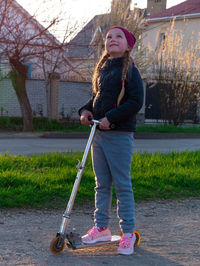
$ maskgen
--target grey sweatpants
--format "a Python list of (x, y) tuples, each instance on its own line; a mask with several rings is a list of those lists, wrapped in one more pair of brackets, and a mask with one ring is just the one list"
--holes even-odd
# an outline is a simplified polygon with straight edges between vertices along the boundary
[(118, 216), (120, 220), (119, 222), (121, 230), (125, 233), (132, 232), (135, 226), (134, 211), (134, 199), (131, 181), (130, 173), (134, 144), (134, 140), (133, 133), (127, 132), (105, 131), (101, 131), (97, 130), (95, 134), (91, 150), (93, 167), (96, 181), (95, 194), (95, 211), (94, 216), (96, 225), (103, 228), (108, 227), (109, 221), (109, 212), (111, 207), (112, 197), (112, 183), (114, 186), (117, 198), (117, 206)]

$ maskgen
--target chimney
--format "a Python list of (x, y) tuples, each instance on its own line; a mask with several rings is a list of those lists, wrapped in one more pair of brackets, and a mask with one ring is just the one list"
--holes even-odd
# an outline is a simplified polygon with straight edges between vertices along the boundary
[(150, 16), (154, 14), (162, 11), (166, 9), (167, 0), (147, 0), (147, 16)]

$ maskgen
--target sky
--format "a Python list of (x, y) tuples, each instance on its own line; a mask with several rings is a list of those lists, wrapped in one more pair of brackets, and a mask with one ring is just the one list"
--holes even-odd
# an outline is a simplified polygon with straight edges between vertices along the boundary
[[(66, 13), (65, 18), (70, 17), (71, 21), (75, 22), (80, 25), (82, 25), (90, 21), (94, 16), (99, 14), (106, 13), (110, 8), (112, 0), (17, 0), (19, 4), (26, 8), (32, 15), (37, 9), (39, 13), (39, 11), (42, 7), (42, 1), (48, 2), (47, 8), (45, 8), (46, 16), (51, 17), (54, 13), (55, 17), (58, 12), (58, 8), (61, 1), (63, 4), (62, 8)], [(140, 8), (147, 8), (147, 0), (132, 0), (132, 5), (136, 4)], [(185, 1), (183, 0), (167, 0), (167, 8), (178, 4)], [(36, 19), (42, 23), (44, 18), (44, 12), (42, 12), (42, 15)], [(57, 32), (62, 31), (61, 26)], [(56, 34), (61, 34), (60, 32)]]

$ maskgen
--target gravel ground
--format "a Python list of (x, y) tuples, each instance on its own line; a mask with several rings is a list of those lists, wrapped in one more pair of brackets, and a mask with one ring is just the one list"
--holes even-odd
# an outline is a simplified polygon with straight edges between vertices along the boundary
[[(200, 199), (188, 199), (176, 201), (153, 201), (136, 203), (136, 212), (137, 230), (141, 235), (141, 241), (140, 245), (136, 247), (133, 255), (129, 256), (117, 255), (117, 244), (111, 244), (79, 250), (71, 250), (66, 247), (62, 253), (58, 255), (50, 254), (49, 245), (59, 229), (62, 217), (63, 210), (39, 210), (9, 209), (0, 210), (0, 266), (15, 265), (60, 265), (88, 265), (126, 265), (147, 266), (154, 265), (163, 266), (180, 265), (195, 266), (200, 265)], [(75, 229), (83, 235), (93, 224), (93, 208), (86, 207), (82, 208), (75, 207), (72, 213), (70, 224), (70, 230)], [(115, 205), (111, 214), (111, 223), (110, 227), (113, 234), (119, 233), (118, 220), (116, 216)]]

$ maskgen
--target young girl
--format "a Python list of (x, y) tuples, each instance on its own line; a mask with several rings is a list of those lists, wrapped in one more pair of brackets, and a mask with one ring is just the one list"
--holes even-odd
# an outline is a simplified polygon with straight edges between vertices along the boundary
[(95, 193), (95, 206), (94, 221), (95, 225), (86, 235), (82, 236), (83, 243), (95, 243), (99, 241), (106, 241), (111, 239), (111, 233), (108, 228), (109, 222), (109, 211), (111, 207), (112, 189), (112, 184), (114, 184), (117, 198), (117, 206), (118, 216), (120, 220), (120, 227), (123, 234), (120, 241), (118, 252), (120, 254), (130, 255), (135, 251), (133, 249), (136, 238), (135, 234), (133, 233), (135, 225), (134, 212), (134, 200), (132, 188), (130, 172), (134, 145), (134, 138), (133, 133), (136, 127), (136, 115), (141, 108), (143, 103), (143, 84), (138, 70), (134, 65), (131, 59), (130, 54), (136, 41), (134, 35), (126, 29), (120, 26), (114, 26), (109, 29), (106, 35), (104, 56), (102, 56), (97, 65), (93, 77), (93, 97), (79, 110), (80, 120), (83, 125), (87, 125), (91, 123), (88, 118), (99, 120), (101, 123), (98, 130), (96, 131), (91, 149), (93, 168), (95, 175), (96, 182)]

